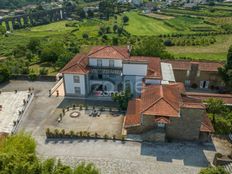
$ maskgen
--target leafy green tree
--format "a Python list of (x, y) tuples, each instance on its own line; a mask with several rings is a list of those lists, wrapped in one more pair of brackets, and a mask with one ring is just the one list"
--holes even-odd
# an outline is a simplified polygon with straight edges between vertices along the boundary
[(57, 42), (51, 42), (45, 45), (44, 46), (41, 51), (40, 58), (42, 62), (46, 61), (55, 63), (58, 60), (59, 56), (60, 55), (64, 53), (66, 51), (64, 46), (63, 43)]
[(70, 52), (66, 52), (68, 51), (64, 52), (63, 54), (59, 55), (58, 59), (56, 63), (56, 66), (60, 68), (64, 67), (73, 57), (74, 55), (74, 53)]
[(4, 82), (8, 80), (9, 80), (10, 73), (8, 69), (4, 66), (0, 66), (0, 83)]
[(203, 169), (202, 169), (199, 174), (230, 174), (223, 169), (224, 168), (219, 167), (211, 167)]
[(6, 28), (4, 26), (0, 25), (0, 35), (2, 35), (6, 33)]
[(232, 45), (231, 45), (228, 51), (227, 57), (227, 61), (223, 68), (219, 68), (218, 71), (223, 80), (225, 84), (227, 89), (231, 91), (232, 91)]
[(3, 174), (100, 174), (93, 164), (82, 164), (73, 169), (69, 166), (65, 165), (59, 160), (57, 161), (53, 159), (49, 159), (42, 161), (37, 157), (35, 152), (36, 144), (34, 140), (30, 135), (24, 133), (20, 133), (0, 140), (0, 173)]
[(118, 45), (118, 38), (114, 37), (112, 39), (112, 45)]
[(119, 26), (115, 24), (113, 27), (114, 34), (115, 33), (117, 33), (119, 27), (117, 27)]
[(127, 16), (123, 16), (123, 20), (122, 18), (123, 22), (123, 24), (127, 24), (129, 21), (129, 17)]
[(148, 39), (143, 39), (139, 44), (133, 45), (133, 48), (131, 54), (135, 56), (161, 56), (165, 51), (165, 47), (162, 43), (162, 41), (157, 38), (150, 38)]
[(131, 98), (132, 98), (132, 94), (131, 93), (130, 88), (127, 88), (124, 92), (116, 93), (112, 95), (112, 97), (113, 101), (117, 102), (119, 106), (120, 109), (125, 110), (127, 109), (128, 103)]
[(86, 33), (85, 33), (81, 36), (85, 39), (88, 39), (89, 37), (90, 36)]
[(27, 47), (33, 54), (34, 52), (34, 54), (39, 52), (41, 48), (41, 44), (39, 39), (37, 38), (31, 38), (28, 44), (27, 43)]

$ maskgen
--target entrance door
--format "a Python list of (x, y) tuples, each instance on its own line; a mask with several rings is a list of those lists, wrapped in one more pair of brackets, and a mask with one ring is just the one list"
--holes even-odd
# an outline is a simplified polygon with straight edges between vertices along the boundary
[(204, 89), (208, 89), (209, 83), (209, 81), (201, 81), (200, 84), (200, 88)]

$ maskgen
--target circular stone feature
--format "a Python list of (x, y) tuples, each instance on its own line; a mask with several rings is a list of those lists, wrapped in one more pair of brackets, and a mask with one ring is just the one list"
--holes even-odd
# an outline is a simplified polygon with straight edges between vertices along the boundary
[(80, 116), (80, 112), (76, 111), (75, 111), (71, 113), (70, 114), (71, 119), (72, 118), (76, 118)]

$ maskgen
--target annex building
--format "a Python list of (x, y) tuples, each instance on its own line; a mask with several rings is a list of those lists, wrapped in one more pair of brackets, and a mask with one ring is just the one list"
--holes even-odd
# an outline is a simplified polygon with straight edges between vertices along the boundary
[(214, 131), (212, 124), (206, 113), (206, 109), (201, 100), (188, 95), (185, 89), (192, 86), (203, 89), (214, 88), (218, 88), (223, 84), (217, 73), (217, 68), (224, 66), (220, 63), (206, 62), (199, 62), (166, 60), (162, 60), (158, 57), (130, 56), (131, 47), (100, 46), (92, 48), (89, 53), (76, 55), (61, 71), (63, 78), (65, 95), (75, 97), (103, 97), (110, 98), (112, 94), (122, 91), (129, 87), (134, 97), (128, 104), (128, 107), (124, 122), (124, 127), (128, 134), (140, 134), (146, 140), (164, 141), (165, 138), (191, 140), (207, 139), (210, 134)]

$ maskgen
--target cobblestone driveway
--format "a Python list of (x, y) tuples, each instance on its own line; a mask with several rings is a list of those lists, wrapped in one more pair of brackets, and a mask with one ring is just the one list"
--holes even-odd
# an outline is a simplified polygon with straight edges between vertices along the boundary
[(46, 142), (44, 137), (36, 137), (38, 144), (37, 149), (40, 156), (44, 158), (52, 157), (61, 159), (64, 163), (74, 166), (81, 162), (92, 162), (100, 169), (102, 174), (197, 174), (202, 167), (206, 167), (208, 164), (208, 160), (212, 160), (215, 152), (213, 146), (209, 144), (207, 145), (202, 145), (191, 143), (179, 143), (157, 144), (130, 142), (125, 143), (109, 141), (105, 142), (101, 140), (96, 141), (92, 140), (88, 141), (56, 141)]

